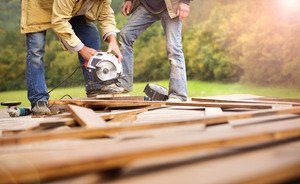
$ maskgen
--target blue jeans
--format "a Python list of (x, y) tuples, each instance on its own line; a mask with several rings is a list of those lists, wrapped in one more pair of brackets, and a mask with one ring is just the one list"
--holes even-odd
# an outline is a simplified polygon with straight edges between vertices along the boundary
[[(31, 33), (26, 34), (27, 40), (27, 53), (26, 70), (26, 74), (27, 88), (28, 98), (32, 106), (38, 101), (48, 101), (49, 97), (45, 79), (44, 61), (45, 49), (45, 44), (46, 30), (41, 32), (37, 32)], [(93, 48), (99, 51), (100, 47), (100, 37), (99, 32), (97, 28), (94, 24), (90, 22), (86, 22), (84, 16), (80, 16), (76, 17), (73, 17), (70, 22), (75, 33), (84, 44), (85, 46)], [(83, 74), (85, 82), (86, 91), (100, 89), (100, 84), (95, 82), (92, 74), (87, 71), (83, 65), (84, 64), (84, 60), (78, 53), (80, 64), (82, 67)]]
[(177, 16), (177, 18), (171, 19), (167, 11), (161, 13), (156, 15), (151, 13), (144, 8), (141, 4), (133, 13), (130, 18), (128, 22), (121, 31), (120, 36), (121, 51), (124, 58), (122, 62), (123, 68), (123, 77), (119, 81), (121, 86), (131, 90), (133, 83), (133, 45), (138, 36), (156, 21), (160, 20), (162, 24), (166, 36), (167, 48), (167, 55), (170, 62), (170, 73), (169, 94), (169, 98), (179, 98), (183, 100), (187, 100), (187, 89), (185, 60), (182, 47), (181, 38), (182, 23)]

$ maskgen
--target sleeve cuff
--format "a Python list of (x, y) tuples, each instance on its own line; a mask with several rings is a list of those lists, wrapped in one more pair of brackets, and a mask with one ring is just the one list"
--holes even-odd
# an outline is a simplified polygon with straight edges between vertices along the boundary
[(65, 40), (62, 40), (63, 45), (70, 51), (73, 52), (77, 52), (81, 50), (84, 46), (84, 44), (82, 42), (78, 43), (75, 47), (71, 47)]
[(190, 0), (180, 0), (180, 2), (188, 5), (190, 4)]
[(103, 36), (103, 40), (106, 41), (106, 40), (108, 37), (108, 36), (112, 35), (116, 36), (118, 35), (114, 32), (109, 32), (107, 33)]

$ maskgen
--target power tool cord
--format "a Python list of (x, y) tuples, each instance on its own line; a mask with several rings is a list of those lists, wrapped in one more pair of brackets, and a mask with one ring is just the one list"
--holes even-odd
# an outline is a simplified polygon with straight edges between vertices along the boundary
[[(77, 66), (73, 72), (67, 77), (57, 85), (47, 92), (49, 94), (64, 83), (66, 81), (70, 78), (76, 73), (78, 69), (82, 67), (80, 64), (79, 66)], [(71, 95), (67, 94), (64, 95), (64, 96), (59, 99), (62, 99), (67, 96), (71, 99), (72, 99)], [(36, 99), (36, 102), (43, 98), (42, 96), (41, 99), (40, 97), (37, 101)]]
[[(50, 90), (48, 91), (48, 95), (49, 94), (64, 83), (66, 81), (70, 78), (76, 73), (79, 68), (81, 68), (81, 64), (80, 66), (76, 67), (76, 69), (66, 78), (57, 85)], [(68, 96), (70, 96), (69, 94)]]

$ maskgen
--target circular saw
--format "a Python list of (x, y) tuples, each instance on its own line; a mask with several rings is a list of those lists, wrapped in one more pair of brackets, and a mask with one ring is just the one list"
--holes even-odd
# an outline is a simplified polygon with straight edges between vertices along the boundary
[(121, 62), (119, 62), (116, 56), (110, 53), (104, 52), (98, 52), (93, 56), (89, 59), (89, 60), (85, 62), (85, 66), (89, 72), (93, 74), (95, 80), (100, 83), (103, 84), (110, 84), (115, 83), (117, 79), (121, 76), (123, 71)]

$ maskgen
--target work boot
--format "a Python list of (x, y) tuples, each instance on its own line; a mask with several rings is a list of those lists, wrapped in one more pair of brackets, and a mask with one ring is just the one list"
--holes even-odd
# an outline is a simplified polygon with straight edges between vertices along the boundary
[(111, 85), (106, 85), (102, 86), (100, 91), (104, 93), (105, 94), (117, 94), (124, 93), (128, 93), (129, 91), (124, 88), (119, 86), (115, 84), (109, 84)]
[(104, 85), (99, 89), (91, 90), (87, 91), (87, 97), (96, 97), (97, 95), (106, 94), (114, 94), (127, 93), (130, 91), (122, 87), (120, 87), (115, 84), (111, 84), (109, 85)]
[(175, 103), (182, 102), (183, 102), (183, 100), (179, 98), (176, 98), (172, 97), (168, 99), (167, 102)]
[(45, 115), (51, 115), (51, 112), (48, 106), (48, 105), (47, 101), (37, 101), (34, 105), (32, 109), (32, 111), (31, 109), (33, 115), (39, 115), (37, 116), (42, 115), (40, 116)]

